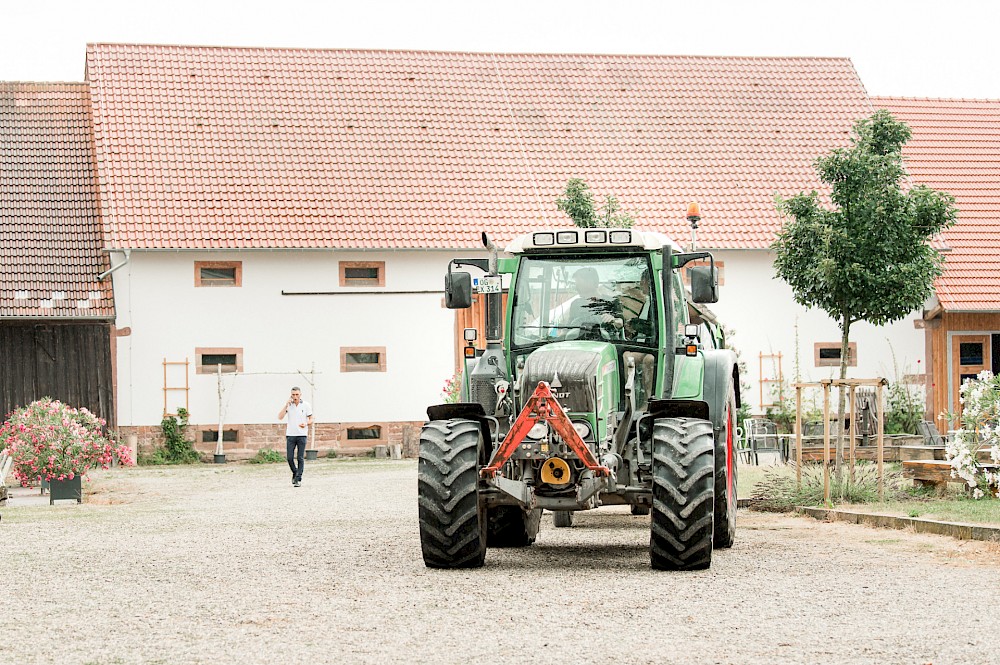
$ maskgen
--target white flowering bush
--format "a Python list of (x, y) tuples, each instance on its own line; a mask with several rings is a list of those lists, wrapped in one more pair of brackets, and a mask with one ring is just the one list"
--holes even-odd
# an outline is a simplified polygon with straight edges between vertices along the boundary
[(973, 497), (979, 499), (989, 494), (1000, 497), (1000, 473), (984, 468), (978, 460), (980, 450), (989, 450), (993, 463), (1000, 463), (1000, 375), (994, 376), (990, 371), (983, 371), (974, 379), (967, 379), (960, 388), (960, 399), (962, 410), (959, 428), (946, 444), (946, 456), (952, 467), (952, 477), (962, 479), (972, 491)]

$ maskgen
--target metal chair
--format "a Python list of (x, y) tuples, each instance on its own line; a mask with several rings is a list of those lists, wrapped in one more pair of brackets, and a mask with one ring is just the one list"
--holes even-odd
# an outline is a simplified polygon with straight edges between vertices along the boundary
[(766, 452), (777, 452), (781, 461), (785, 462), (785, 454), (774, 422), (764, 419), (750, 419), (745, 422), (745, 435), (748, 442), (754, 465), (759, 465), (759, 453)]
[(735, 448), (735, 452), (737, 460), (741, 460), (748, 464), (752, 463), (753, 450), (749, 443), (749, 439), (747, 435), (747, 427), (750, 420), (746, 418), (743, 428), (738, 427), (736, 431)]

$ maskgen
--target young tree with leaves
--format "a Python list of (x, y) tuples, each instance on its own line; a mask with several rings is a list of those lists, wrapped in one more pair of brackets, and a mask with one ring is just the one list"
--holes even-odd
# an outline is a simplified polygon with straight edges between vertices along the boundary
[(616, 197), (612, 194), (606, 195), (604, 202), (599, 208), (595, 208), (594, 198), (587, 184), (582, 179), (570, 179), (562, 196), (557, 199), (557, 208), (571, 218), (576, 226), (582, 228), (608, 227), (621, 228), (630, 228), (634, 223), (634, 218), (628, 213), (620, 209), (620, 205)]
[[(796, 301), (806, 307), (819, 307), (837, 321), (842, 332), (840, 378), (846, 379), (851, 325), (862, 320), (880, 326), (899, 320), (920, 307), (932, 293), (934, 279), (942, 273), (943, 258), (928, 244), (932, 237), (954, 224), (957, 215), (952, 196), (920, 185), (905, 190), (900, 184), (905, 176), (901, 151), (911, 135), (909, 128), (884, 109), (854, 124), (851, 147), (834, 150), (814, 163), (821, 181), (831, 187), (831, 208), (824, 207), (817, 191), (777, 200), (778, 210), (788, 218), (772, 247), (776, 256), (774, 264), (777, 275), (791, 286)], [(838, 408), (839, 422), (844, 420), (845, 395), (841, 389)], [(839, 473), (843, 450), (842, 438), (838, 435), (836, 464)]]

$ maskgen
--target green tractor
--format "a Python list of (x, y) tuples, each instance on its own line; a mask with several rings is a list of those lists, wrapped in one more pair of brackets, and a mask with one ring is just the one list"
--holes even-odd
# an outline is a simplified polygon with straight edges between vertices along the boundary
[[(476, 329), (466, 329), (465, 364), (460, 402), (430, 406), (420, 441), (418, 476), (419, 526), (424, 563), (433, 568), (482, 567), (488, 547), (525, 547), (535, 542), (543, 509), (552, 511), (555, 527), (571, 527), (574, 512), (627, 503), (634, 515), (650, 515), (650, 558), (653, 569), (690, 570), (710, 567), (713, 549), (730, 547), (734, 542), (737, 501), (733, 434), (740, 397), (737, 359), (704, 324), (691, 323), (695, 304), (717, 302), (717, 274), (713, 257), (707, 252), (685, 252), (663, 235), (633, 229), (542, 230), (514, 239), (503, 259), (484, 233), (489, 258), (452, 260), (444, 284), (448, 308), (471, 307), (474, 284), (470, 273), (455, 269), (466, 265), (483, 271), (474, 286), (485, 298), (486, 349), (475, 349)], [(679, 271), (695, 259), (708, 265), (689, 266), (690, 298)]]

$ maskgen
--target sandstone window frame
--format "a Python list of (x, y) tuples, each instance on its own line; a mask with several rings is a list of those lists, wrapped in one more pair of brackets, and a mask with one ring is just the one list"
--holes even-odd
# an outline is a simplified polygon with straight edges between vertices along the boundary
[[(339, 261), (339, 285), (342, 287), (363, 287), (376, 288), (385, 286), (385, 261)], [(376, 274), (375, 278), (371, 277), (351, 276), (349, 271), (356, 270), (370, 270), (375, 268)]]
[[(196, 288), (234, 288), (242, 286), (242, 261), (194, 261), (194, 276)], [(202, 271), (212, 269), (233, 269), (234, 273), (234, 277), (231, 281), (227, 279), (217, 278), (206, 279)]]
[(233, 355), (235, 360), (235, 364), (225, 363), (222, 364), (222, 373), (234, 373), (243, 371), (243, 353), (244, 351), (242, 347), (197, 347), (195, 350), (196, 362), (196, 374), (213, 374), (217, 372), (217, 367), (218, 363), (204, 365), (204, 356), (224, 356)]
[[(386, 347), (382, 346), (351, 346), (351, 347), (340, 347), (340, 372), (386, 372)], [(378, 358), (377, 362), (359, 362), (355, 359), (350, 358), (349, 356), (371, 355), (369, 354), (377, 354)]]

